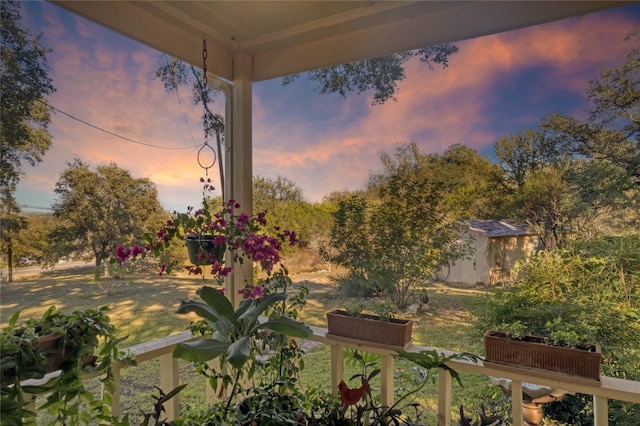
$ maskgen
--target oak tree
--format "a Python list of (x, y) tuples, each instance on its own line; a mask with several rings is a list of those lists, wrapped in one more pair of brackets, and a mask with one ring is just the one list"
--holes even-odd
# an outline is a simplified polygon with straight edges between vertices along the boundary
[(47, 130), (50, 119), (49, 111), (42, 98), (54, 92), (52, 81), (48, 76), (47, 54), (51, 52), (41, 44), (41, 35), (34, 36), (22, 26), (19, 8), (19, 2), (9, 0), (0, 2), (0, 31), (2, 64), (0, 68), (0, 109), (2, 113), (0, 124), (0, 199), (0, 242), (8, 267), (8, 282), (12, 281), (12, 239), (26, 224), (13, 195), (22, 174), (22, 168), (25, 163), (33, 166), (42, 161), (42, 157), (51, 144), (51, 137)]
[(99, 166), (94, 170), (77, 158), (61, 174), (55, 188), (57, 198), (53, 206), (56, 223), (53, 239), (56, 247), (56, 257), (68, 257), (86, 260), (94, 259), (97, 272), (103, 258), (116, 249), (119, 244), (127, 244), (140, 239), (145, 230), (145, 224), (154, 219), (162, 212), (155, 185), (147, 178), (133, 178), (128, 171), (120, 168), (115, 163)]

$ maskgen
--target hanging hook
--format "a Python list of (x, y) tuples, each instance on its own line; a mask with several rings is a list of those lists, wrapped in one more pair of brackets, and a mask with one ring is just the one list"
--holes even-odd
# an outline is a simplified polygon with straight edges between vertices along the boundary
[[(214, 148), (209, 145), (208, 141), (205, 141), (202, 147), (198, 150), (197, 157), (198, 165), (205, 170), (205, 175), (208, 176), (208, 169), (213, 167), (215, 165), (217, 158), (216, 152), (215, 152)], [(209, 165), (203, 165), (203, 163), (201, 157), (202, 153), (205, 148), (209, 148), (211, 150), (212, 156), (211, 164)]]

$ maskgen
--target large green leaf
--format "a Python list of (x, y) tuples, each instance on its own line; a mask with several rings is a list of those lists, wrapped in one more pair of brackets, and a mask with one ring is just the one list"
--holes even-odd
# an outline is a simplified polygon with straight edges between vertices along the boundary
[(270, 306), (278, 302), (286, 299), (287, 295), (284, 293), (272, 293), (260, 299), (259, 298), (257, 303), (254, 302), (239, 318), (240, 319), (246, 319), (251, 322), (255, 322), (262, 313)]
[(288, 317), (282, 316), (282, 317), (271, 319), (260, 325), (260, 328), (266, 328), (292, 337), (307, 338), (311, 337), (313, 333), (312, 329), (304, 323)]
[(223, 328), (225, 329), (234, 328), (235, 324), (229, 320), (213, 307), (205, 303), (188, 300), (189, 301), (183, 301), (176, 311), (177, 314), (185, 314), (193, 312), (199, 316), (210, 321), (211, 323), (215, 324), (215, 328), (219, 329)]
[(237, 323), (237, 316), (231, 303), (219, 290), (208, 286), (204, 286), (199, 289), (198, 293), (202, 299), (222, 316), (226, 318), (231, 322), (235, 324)]
[(239, 369), (245, 364), (248, 359), (250, 355), (250, 336), (245, 336), (229, 345), (227, 353), (229, 363), (237, 369)]
[(181, 305), (177, 308), (176, 313), (179, 314), (185, 314), (193, 312), (199, 316), (210, 321), (210, 322), (214, 323), (218, 321), (222, 318), (219, 313), (214, 309), (208, 305), (204, 303), (191, 300), (181, 301)]
[(179, 343), (174, 349), (173, 356), (191, 362), (205, 362), (216, 358), (227, 351), (229, 344), (213, 339), (205, 339), (194, 342)]
[(235, 313), (238, 318), (242, 316), (247, 310), (253, 306), (253, 300), (249, 299), (243, 299), (236, 310)]

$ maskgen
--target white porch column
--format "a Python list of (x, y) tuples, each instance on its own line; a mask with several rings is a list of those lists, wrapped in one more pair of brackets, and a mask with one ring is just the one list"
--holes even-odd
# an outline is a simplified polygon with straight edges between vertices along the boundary
[[(225, 154), (227, 167), (225, 171), (225, 193), (229, 199), (233, 199), (241, 205), (241, 209), (248, 214), (252, 214), (252, 113), (252, 76), (253, 58), (245, 54), (236, 54), (233, 58), (233, 83), (231, 97), (231, 124), (227, 119), (227, 129), (226, 150)], [(231, 278), (225, 281), (227, 296), (232, 302), (237, 307), (241, 299), (237, 291), (244, 286), (245, 280), (250, 282), (252, 278), (252, 265), (246, 261), (243, 265), (238, 264), (234, 265), (235, 272)]]

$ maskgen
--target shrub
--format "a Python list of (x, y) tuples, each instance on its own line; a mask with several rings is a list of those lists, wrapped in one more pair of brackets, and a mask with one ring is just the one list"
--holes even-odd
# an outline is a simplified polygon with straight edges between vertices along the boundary
[[(476, 308), (476, 326), (479, 332), (497, 328), (503, 324), (523, 323), (529, 333), (550, 336), (551, 331), (558, 335), (571, 335), (599, 343), (602, 347), (603, 357), (602, 371), (604, 375), (634, 380), (640, 379), (640, 263), (636, 256), (640, 251), (640, 239), (636, 237), (610, 237), (589, 242), (580, 242), (570, 249), (539, 253), (530, 263), (519, 265), (519, 278), (512, 288), (500, 289), (479, 298)], [(621, 403), (616, 406), (636, 422), (640, 423), (639, 407)], [(565, 409), (571, 412), (581, 412), (590, 408), (581, 406), (579, 397), (565, 403)], [(556, 418), (561, 419), (566, 412), (560, 414), (556, 413)], [(553, 410), (562, 411), (558, 404)]]

